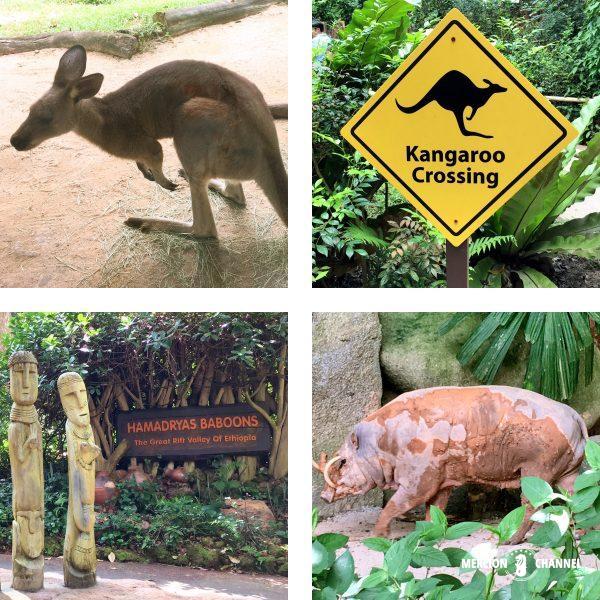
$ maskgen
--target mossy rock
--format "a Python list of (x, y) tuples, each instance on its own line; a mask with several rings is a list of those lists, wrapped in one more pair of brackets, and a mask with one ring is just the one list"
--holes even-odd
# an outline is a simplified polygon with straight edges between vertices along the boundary
[(220, 551), (212, 548), (207, 548), (200, 543), (195, 543), (186, 545), (186, 553), (191, 565), (211, 569), (215, 569), (220, 567), (223, 561), (223, 556)]
[[(449, 313), (380, 313), (379, 317), (382, 329), (381, 365), (384, 376), (384, 386), (399, 394), (410, 390), (441, 386), (468, 386), (482, 384), (473, 376), (470, 366), (462, 367), (456, 357), (461, 347), (482, 320), (483, 314), (471, 315), (449, 332), (443, 335), (439, 333), (439, 328), (453, 315)], [(495, 379), (495, 384), (521, 387), (525, 373), (527, 353), (529, 349), (520, 333), (507, 355)]]
[(262, 562), (262, 566), (265, 571), (269, 573), (276, 573), (280, 565), (278, 559), (274, 557), (269, 556), (264, 558)]
[(277, 573), (281, 575), (287, 575), (288, 573), (288, 565), (287, 560), (285, 563), (281, 564), (277, 570)]
[(226, 543), (224, 541), (220, 540), (212, 540), (212, 545), (215, 547), (213, 548), (222, 549), (226, 547)]
[(139, 562), (141, 563), (148, 562), (148, 559), (133, 551), (126, 549), (119, 549), (113, 551), (117, 562)]
[[(205, 547), (209, 547), (209, 548), (213, 547), (217, 547), (215, 542), (217, 542), (217, 541), (210, 537), (206, 536), (201, 538), (200, 539), (200, 543)], [(223, 542), (223, 546), (218, 546), (220, 547), (224, 547), (224, 543)], [(219, 539), (218, 543), (222, 543)]]
[(148, 550), (148, 553), (153, 560), (160, 563), (179, 566), (187, 566), (189, 563), (189, 558), (186, 554), (180, 555), (163, 547), (155, 546)]
[(255, 570), (256, 565), (256, 561), (254, 557), (249, 554), (244, 553), (237, 557), (239, 561), (238, 565), (237, 565), (239, 569), (246, 570)]

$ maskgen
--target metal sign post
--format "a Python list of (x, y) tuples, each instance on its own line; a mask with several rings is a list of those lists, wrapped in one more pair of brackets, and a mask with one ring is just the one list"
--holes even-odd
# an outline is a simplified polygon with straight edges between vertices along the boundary
[(451, 242), (446, 241), (446, 264), (447, 288), (468, 288), (468, 270), (469, 266), (468, 253), (468, 240), (458, 246), (454, 246)]

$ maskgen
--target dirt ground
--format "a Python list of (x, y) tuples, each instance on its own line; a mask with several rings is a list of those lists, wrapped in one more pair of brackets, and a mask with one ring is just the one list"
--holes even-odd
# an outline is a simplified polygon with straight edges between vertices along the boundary
[[(145, 233), (125, 227), (122, 222), (130, 215), (148, 215), (192, 220), (188, 186), (178, 174), (179, 163), (170, 140), (161, 140), (165, 153), (164, 169), (167, 177), (183, 185), (172, 193), (143, 178), (133, 162), (110, 156), (73, 133), (47, 141), (32, 151), (19, 153), (10, 146), (9, 137), (26, 117), (29, 105), (48, 89), (63, 50), (57, 49), (0, 57), (0, 78), (4, 91), (0, 100), (0, 224), (1, 287), (285, 287), (287, 283), (287, 233), (263, 193), (254, 182), (243, 183), (248, 204), (245, 209), (237, 208), (211, 192), (211, 201), (220, 237), (218, 241), (197, 242), (184, 237), (161, 233)], [(287, 6), (277, 4), (262, 13), (237, 22), (206, 28), (157, 44), (129, 61), (89, 52), (86, 73), (101, 72), (106, 76), (100, 95), (110, 92), (144, 71), (162, 63), (183, 58), (209, 61), (228, 67), (256, 83), (269, 103), (287, 102)], [(287, 162), (287, 121), (276, 121), (281, 148)]]
[(99, 561), (97, 571), (97, 585), (93, 588), (78, 590), (67, 589), (63, 586), (62, 559), (46, 559), (44, 589), (35, 593), (25, 593), (16, 591), (10, 588), (11, 574), (11, 557), (7, 555), (0, 555), (0, 578), (2, 585), (0, 600), (170, 600), (192, 599), (213, 600), (281, 600), (287, 599), (287, 579), (277, 576), (264, 576), (212, 571), (155, 564), (150, 565), (131, 563), (112, 564), (104, 561)]
[[(373, 528), (381, 510), (377, 508), (365, 508), (358, 510), (345, 512), (323, 521), (319, 524), (316, 530), (317, 534), (332, 532), (340, 533), (350, 537), (348, 545), (354, 559), (357, 574), (361, 577), (369, 574), (372, 567), (381, 567), (383, 554), (367, 548), (361, 542), (364, 538), (374, 537)], [(439, 547), (458, 547), (469, 550), (479, 544), (486, 542), (493, 542), (494, 535), (486, 531), (478, 531), (472, 535), (461, 539), (442, 543)], [(397, 520), (392, 521), (391, 538), (398, 539), (413, 531), (415, 526), (413, 522)], [(455, 576), (465, 582), (470, 581), (472, 573), (458, 573), (458, 569), (448, 567), (444, 568), (429, 568), (429, 575), (445, 572)], [(518, 545), (506, 545), (501, 547), (500, 555), (504, 555), (515, 549), (530, 549), (535, 547), (526, 543)], [(582, 560), (582, 564), (587, 567), (600, 568), (600, 562), (593, 557), (585, 556)], [(536, 551), (536, 556), (540, 558), (552, 558), (552, 552), (549, 548)], [(426, 577), (427, 568), (411, 568), (409, 569), (419, 578)], [(501, 587), (510, 582), (511, 577), (497, 577), (497, 587)], [(495, 524), (499, 521), (485, 520), (484, 523)], [(456, 523), (449, 518), (450, 525)], [(423, 520), (422, 515), (416, 520)]]

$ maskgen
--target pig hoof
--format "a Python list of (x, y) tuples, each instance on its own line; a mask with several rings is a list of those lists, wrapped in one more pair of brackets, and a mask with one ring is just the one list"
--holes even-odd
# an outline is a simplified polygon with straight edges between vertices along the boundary
[(376, 528), (373, 532), (373, 533), (375, 537), (388, 538), (390, 537), (390, 529), (380, 529)]

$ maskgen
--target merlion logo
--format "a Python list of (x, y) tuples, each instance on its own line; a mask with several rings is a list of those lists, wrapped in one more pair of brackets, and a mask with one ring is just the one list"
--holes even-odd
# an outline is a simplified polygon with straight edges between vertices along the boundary
[(484, 82), (487, 86), (480, 88), (466, 75), (456, 70), (451, 70), (442, 76), (418, 102), (411, 106), (402, 106), (396, 99), (396, 105), (400, 111), (410, 114), (416, 112), (435, 100), (443, 108), (453, 113), (456, 119), (459, 129), (463, 136), (475, 136), (485, 138), (490, 138), (494, 136), (467, 130), (464, 121), (464, 112), (468, 106), (471, 110), (471, 114), (465, 118), (470, 121), (474, 118), (477, 110), (486, 104), (492, 95), (507, 91), (507, 88), (503, 87), (484, 78)]
[(515, 567), (516, 565), (515, 574), (516, 577), (525, 577), (527, 570), (527, 559), (526, 554), (520, 553), (515, 556)]

